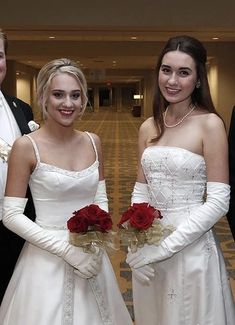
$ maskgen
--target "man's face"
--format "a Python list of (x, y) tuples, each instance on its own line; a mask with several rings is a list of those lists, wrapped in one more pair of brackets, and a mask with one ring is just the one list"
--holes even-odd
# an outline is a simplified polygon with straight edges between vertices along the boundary
[(4, 47), (4, 43), (2, 39), (0, 39), (0, 87), (1, 89), (1, 85), (5, 77), (6, 73), (6, 60)]

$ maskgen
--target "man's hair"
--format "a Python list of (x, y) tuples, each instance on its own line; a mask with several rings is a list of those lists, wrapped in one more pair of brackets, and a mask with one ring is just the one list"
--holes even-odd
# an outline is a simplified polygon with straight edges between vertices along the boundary
[(2, 29), (0, 29), (0, 39), (3, 40), (4, 47), (5, 53), (6, 54), (8, 47), (8, 42), (6, 34), (4, 33)]

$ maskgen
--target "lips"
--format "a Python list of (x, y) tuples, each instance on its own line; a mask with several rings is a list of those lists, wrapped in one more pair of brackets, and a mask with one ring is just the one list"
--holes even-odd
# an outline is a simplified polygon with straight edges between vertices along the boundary
[(177, 94), (181, 91), (179, 89), (175, 89), (166, 87), (166, 90), (168, 94), (173, 95)]
[(61, 109), (63, 110), (59, 110), (59, 111), (62, 115), (71, 116), (73, 114), (74, 110), (69, 110)]

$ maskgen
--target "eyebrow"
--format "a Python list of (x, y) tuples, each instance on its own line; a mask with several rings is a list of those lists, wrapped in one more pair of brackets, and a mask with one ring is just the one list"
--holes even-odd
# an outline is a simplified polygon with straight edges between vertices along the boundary
[[(187, 70), (192, 71), (191, 68), (187, 67), (180, 67), (179, 70)], [(171, 66), (164, 64), (162, 64), (161, 67), (171, 68)]]
[[(53, 91), (57, 91), (66, 92), (66, 90), (57, 88), (50, 89)], [(70, 91), (74, 92), (77, 91), (81, 92), (81, 90), (79, 89), (74, 89)]]

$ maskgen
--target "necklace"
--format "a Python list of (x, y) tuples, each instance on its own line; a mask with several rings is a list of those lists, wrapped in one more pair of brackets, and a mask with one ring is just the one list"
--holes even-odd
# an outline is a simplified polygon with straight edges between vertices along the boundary
[(168, 111), (169, 106), (168, 105), (163, 115), (163, 120), (165, 127), (170, 128), (176, 127), (177, 126), (183, 122), (187, 116), (188, 116), (193, 112), (196, 107), (194, 104), (192, 104), (188, 107), (192, 107), (191, 108), (186, 115), (185, 115), (176, 123), (172, 125), (168, 125), (166, 122), (166, 118)]

